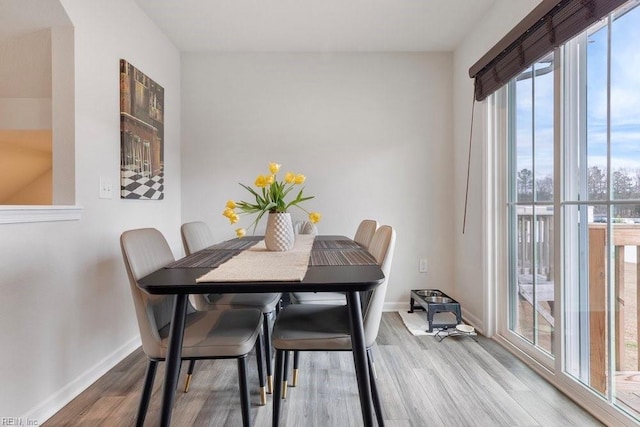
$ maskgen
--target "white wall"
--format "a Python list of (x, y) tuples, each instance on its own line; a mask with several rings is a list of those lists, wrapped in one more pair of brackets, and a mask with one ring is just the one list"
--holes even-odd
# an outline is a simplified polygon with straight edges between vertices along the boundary
[[(0, 224), (0, 289), (3, 305), (0, 315), (2, 351), (0, 355), (0, 416), (30, 417), (42, 422), (138, 345), (138, 332), (128, 284), (119, 247), (119, 234), (126, 229), (145, 226), (157, 227), (167, 236), (175, 253), (180, 251), (179, 227), (180, 223), (180, 54), (139, 9), (132, 0), (62, 0), (63, 4), (75, 27), (75, 152), (76, 202), (85, 209), (81, 220), (50, 223)], [(164, 201), (121, 201), (116, 190), (113, 200), (98, 199), (99, 176), (109, 177), (117, 190), (119, 183), (120, 122), (119, 118), (119, 58), (127, 59), (165, 88), (166, 100), (165, 149), (166, 190)]]
[[(249, 195), (237, 182), (251, 185), (258, 174), (266, 173), (268, 162), (277, 161), (287, 170), (304, 173), (307, 177), (306, 192), (317, 197), (304, 205), (323, 214), (322, 222), (317, 225), (320, 233), (353, 236), (360, 219), (371, 218), (396, 227), (398, 236), (386, 306), (407, 309), (410, 289), (430, 287), (448, 289), (452, 281), (452, 144), (452, 54), (446, 53), (233, 54), (182, 53), (182, 221), (203, 220), (209, 224), (218, 239), (233, 238), (233, 228), (221, 214), (227, 199), (245, 199)], [(427, 257), (429, 273), (418, 273), (419, 257)]]
[[(205, 220), (220, 240), (232, 236), (232, 228), (221, 215), (226, 199), (247, 197), (237, 182), (251, 183), (271, 160), (308, 176), (307, 192), (317, 197), (305, 206), (324, 213), (319, 232), (352, 235), (360, 219), (373, 217), (398, 229), (398, 240), (386, 306), (406, 307), (409, 289), (428, 287), (444, 289), (461, 301), (466, 312), (479, 320), (481, 329), (488, 313), (483, 312), (482, 264), (481, 125), (475, 128), (467, 234), (461, 235), (472, 81), (467, 76), (467, 68), (538, 2), (497, 0), (495, 7), (453, 54), (442, 53), (236, 54), (183, 54), (183, 58), (131, 0), (61, 0), (75, 27), (75, 167), (77, 204), (85, 207), (81, 221), (0, 225), (0, 287), (5, 305), (0, 312), (1, 342), (8, 344), (0, 357), (0, 374), (5, 385), (0, 390), (0, 415), (29, 416), (42, 421), (137, 346), (137, 327), (118, 243), (119, 233), (128, 228), (155, 226), (165, 233), (176, 255), (181, 254), (178, 226), (184, 221)], [(166, 101), (165, 152), (166, 188), (164, 201), (131, 201), (98, 199), (99, 176), (109, 177), (117, 189), (119, 180), (119, 97), (118, 59), (127, 59), (165, 88)], [(429, 273), (418, 274), (418, 258), (427, 257)]]
[(471, 158), (471, 170), (465, 234), (462, 230), (465, 195), (473, 89), (473, 82), (468, 73), (469, 68), (479, 59), (540, 2), (540, 0), (496, 0), (495, 4), (469, 33), (454, 53), (454, 87), (453, 91), (454, 107), (454, 158), (453, 168), (455, 179), (454, 209), (455, 215), (453, 229), (455, 268), (455, 297), (461, 304), (464, 316), (480, 330), (486, 333), (491, 331), (493, 313), (486, 308), (491, 306), (483, 279), (483, 260), (485, 244), (483, 240), (483, 193), (482, 146), (486, 141), (486, 127), (483, 119), (486, 102), (475, 105), (475, 112)]

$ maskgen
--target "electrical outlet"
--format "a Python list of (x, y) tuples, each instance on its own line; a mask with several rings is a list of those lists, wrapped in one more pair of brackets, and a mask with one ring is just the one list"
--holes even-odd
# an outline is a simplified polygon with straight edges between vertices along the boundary
[(112, 184), (110, 179), (106, 177), (100, 177), (100, 181), (99, 198), (106, 199), (111, 199), (112, 197)]
[(427, 271), (427, 259), (425, 258), (421, 258), (419, 261), (419, 272), (424, 273), (428, 272)]

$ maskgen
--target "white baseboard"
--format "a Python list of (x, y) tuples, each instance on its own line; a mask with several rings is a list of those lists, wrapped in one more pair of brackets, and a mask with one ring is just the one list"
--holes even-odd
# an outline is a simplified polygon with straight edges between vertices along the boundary
[(74, 380), (52, 395), (43, 402), (23, 416), (22, 419), (36, 420), (41, 425), (87, 388), (140, 346), (141, 342), (140, 337), (136, 336), (107, 356)]
[(461, 307), (462, 314), (462, 318), (463, 318), (465, 322), (473, 326), (480, 334), (484, 335), (484, 322), (479, 318), (468, 311)]
[(383, 311), (386, 312), (396, 312), (402, 310), (409, 310), (409, 304), (406, 300), (401, 302), (385, 302), (383, 306)]

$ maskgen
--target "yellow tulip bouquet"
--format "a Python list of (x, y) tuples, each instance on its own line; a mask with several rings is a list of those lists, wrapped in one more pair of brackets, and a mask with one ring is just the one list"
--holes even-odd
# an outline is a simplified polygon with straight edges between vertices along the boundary
[[(236, 202), (232, 200), (227, 201), (223, 216), (229, 219), (232, 225), (239, 221), (239, 216), (236, 209), (242, 214), (258, 214), (250, 226), (255, 230), (258, 223), (265, 213), (273, 212), (286, 213), (290, 207), (295, 206), (307, 213), (310, 221), (315, 224), (320, 221), (321, 215), (317, 212), (309, 212), (299, 204), (315, 197), (313, 196), (303, 196), (304, 187), (300, 189), (295, 198), (288, 202), (285, 200), (287, 196), (295, 187), (304, 183), (307, 178), (302, 174), (296, 174), (292, 172), (287, 172), (282, 181), (278, 181), (276, 176), (282, 165), (272, 162), (269, 165), (269, 174), (257, 176), (254, 184), (259, 190), (254, 189), (241, 183), (239, 184), (251, 193), (256, 201), (251, 203), (244, 201)], [(236, 228), (236, 237), (243, 237), (246, 233), (245, 228)]]

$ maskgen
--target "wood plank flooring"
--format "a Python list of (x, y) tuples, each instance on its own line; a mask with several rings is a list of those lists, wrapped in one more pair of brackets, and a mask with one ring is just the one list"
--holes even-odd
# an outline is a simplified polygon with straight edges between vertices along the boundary
[[(374, 353), (385, 422), (390, 427), (413, 426), (599, 426), (599, 422), (493, 341), (480, 336), (477, 343), (468, 337), (452, 337), (439, 342), (432, 336), (412, 336), (405, 328), (397, 313), (384, 313)], [(298, 388), (290, 388), (283, 405), (281, 426), (362, 426), (352, 355), (347, 352), (302, 353)], [(46, 422), (43, 426), (126, 426), (134, 424), (147, 361), (141, 350), (137, 350), (119, 364)], [(241, 426), (240, 401), (237, 383), (237, 365), (235, 359), (197, 362), (189, 393), (177, 392), (173, 413), (172, 426)], [(249, 359), (249, 378), (251, 393), (251, 417), (254, 426), (271, 426), (271, 394), (266, 406), (258, 406), (259, 399), (254, 356)], [(145, 425), (158, 426), (164, 364), (160, 363)], [(180, 388), (184, 383), (185, 363), (180, 380)]]

